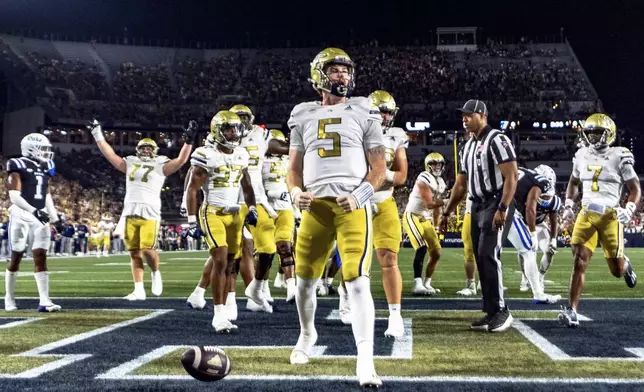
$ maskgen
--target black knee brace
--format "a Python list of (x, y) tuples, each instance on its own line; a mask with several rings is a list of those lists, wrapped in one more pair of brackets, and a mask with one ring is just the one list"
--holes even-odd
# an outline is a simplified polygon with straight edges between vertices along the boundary
[(424, 261), (427, 251), (427, 246), (423, 246), (419, 248), (418, 248), (415, 254), (413, 265), (414, 271), (414, 278), (421, 278), (422, 276), (422, 272)]
[(295, 263), (292, 250), (290, 244), (279, 244), (277, 249), (280, 260), (280, 264), (282, 268), (287, 268), (285, 267), (293, 266)]

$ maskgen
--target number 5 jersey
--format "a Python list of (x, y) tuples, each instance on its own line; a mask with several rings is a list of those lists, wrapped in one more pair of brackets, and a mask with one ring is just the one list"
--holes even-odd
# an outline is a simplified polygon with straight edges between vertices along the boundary
[(163, 173), (163, 167), (170, 159), (165, 156), (159, 156), (144, 160), (136, 156), (128, 156), (124, 158), (126, 165), (126, 192), (122, 216), (138, 216), (145, 219), (161, 220), (161, 198), (160, 194), (166, 177)]

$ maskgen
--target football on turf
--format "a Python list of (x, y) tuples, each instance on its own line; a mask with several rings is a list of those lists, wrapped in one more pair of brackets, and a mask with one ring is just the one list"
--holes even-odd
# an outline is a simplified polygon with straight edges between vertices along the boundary
[(181, 358), (182, 365), (191, 376), (200, 381), (209, 382), (221, 380), (229, 374), (231, 369), (231, 363), (230, 359), (222, 349), (212, 346), (195, 346), (184, 352)]

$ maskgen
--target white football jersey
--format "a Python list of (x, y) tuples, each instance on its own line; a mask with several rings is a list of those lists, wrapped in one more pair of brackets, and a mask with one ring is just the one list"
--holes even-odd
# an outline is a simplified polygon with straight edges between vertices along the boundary
[(446, 185), (442, 177), (436, 177), (424, 170), (418, 177), (410, 194), (406, 208), (406, 212), (424, 216), (428, 218), (432, 217), (431, 210), (427, 208), (420, 194), (420, 191), (418, 186), (418, 182), (421, 182), (429, 186), (432, 191), (432, 196), (433, 200), (443, 199), (442, 198), (446, 190)]
[(583, 207), (593, 202), (608, 207), (618, 207), (623, 185), (627, 181), (638, 176), (633, 169), (634, 157), (630, 150), (624, 147), (609, 147), (604, 153), (600, 153), (591, 148), (583, 147), (578, 150), (573, 159), (573, 175), (581, 180), (583, 185), (582, 202)]
[(124, 158), (126, 165), (126, 192), (122, 216), (139, 216), (145, 219), (161, 220), (161, 199), (160, 194), (164, 184), (166, 176), (163, 173), (163, 167), (170, 159), (165, 156), (159, 156), (150, 160), (143, 160), (136, 156), (128, 156)]
[[(287, 210), (292, 208), (290, 197), (286, 183), (286, 176), (288, 171), (289, 161), (288, 156), (281, 156), (275, 157), (271, 156), (266, 158), (263, 163), (262, 178), (270, 206), (275, 210)], [(287, 196), (287, 200), (281, 200), (280, 195), (285, 193)]]
[(112, 231), (114, 228), (114, 223), (110, 221), (111, 222), (104, 221), (100, 221), (98, 225), (98, 229), (100, 233), (101, 231), (103, 236), (109, 236)]
[[(254, 125), (252, 130), (247, 133), (245, 137), (241, 141), (240, 146), (246, 150), (249, 156), (248, 171), (255, 196), (257, 204), (265, 202), (266, 197), (262, 182), (262, 173), (263, 163), (268, 147), (269, 142), (271, 139), (271, 135), (269, 131), (261, 127)], [(243, 192), (239, 192), (239, 204), (245, 204), (244, 199)]]
[[(386, 159), (387, 169), (391, 169), (395, 158), (396, 153), (399, 148), (408, 148), (408, 138), (406, 133), (403, 129), (395, 127), (391, 127), (384, 134), (385, 157)], [(371, 199), (371, 202), (379, 203), (393, 196), (393, 186), (388, 189), (376, 192)]]
[(315, 197), (335, 197), (352, 192), (364, 179), (368, 171), (367, 150), (384, 145), (380, 112), (366, 97), (353, 97), (343, 103), (332, 105), (323, 105), (319, 102), (307, 102), (299, 104), (293, 109), (288, 125), (291, 130), (290, 148), (303, 153), (303, 184), (306, 191), (312, 192)]
[(201, 187), (204, 194), (204, 204), (219, 207), (233, 206), (238, 204), (238, 197), (241, 188), (240, 183), (243, 173), (243, 169), (248, 167), (249, 163), (249, 155), (243, 147), (236, 147), (231, 154), (222, 153), (217, 147), (203, 146), (196, 149), (191, 156), (191, 165), (200, 167), (204, 169), (208, 172), (208, 181)]
[(466, 194), (466, 203), (465, 214), (471, 214), (472, 210), (472, 202)]

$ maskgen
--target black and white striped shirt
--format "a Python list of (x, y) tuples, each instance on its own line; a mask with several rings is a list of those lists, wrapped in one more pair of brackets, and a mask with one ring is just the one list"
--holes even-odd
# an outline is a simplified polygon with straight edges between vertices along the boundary
[(492, 128), (488, 124), (485, 128), (479, 138), (472, 136), (466, 143), (461, 151), (459, 159), (459, 173), (467, 175), (468, 193), (468, 197), (475, 199), (487, 199), (491, 197), (502, 193), (503, 183), (503, 177), (498, 165), (508, 162), (516, 161), (516, 156), (513, 145), (508, 137), (500, 131)]

